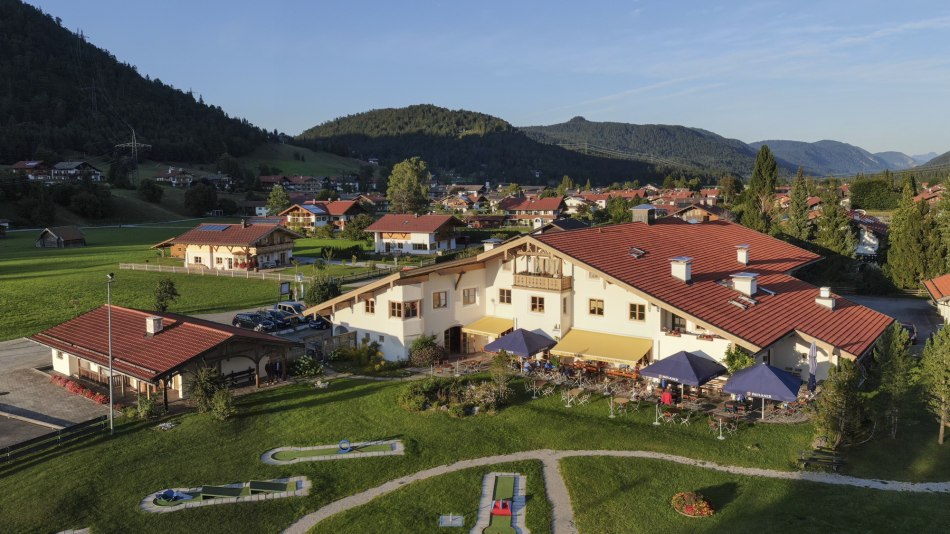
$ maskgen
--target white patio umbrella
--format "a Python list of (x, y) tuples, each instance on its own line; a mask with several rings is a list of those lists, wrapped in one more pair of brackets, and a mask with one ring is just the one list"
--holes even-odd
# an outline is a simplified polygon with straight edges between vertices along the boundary
[(816, 387), (817, 359), (817, 349), (816, 342), (812, 340), (808, 355), (809, 372), (808, 387), (809, 391), (814, 391)]

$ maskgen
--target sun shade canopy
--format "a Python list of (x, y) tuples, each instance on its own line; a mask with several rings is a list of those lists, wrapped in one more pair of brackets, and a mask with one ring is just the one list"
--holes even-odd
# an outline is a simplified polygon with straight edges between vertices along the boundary
[(499, 352), (503, 350), (512, 354), (523, 357), (528, 357), (555, 346), (556, 342), (543, 335), (523, 329), (519, 328), (484, 346), (484, 350), (488, 352)]
[(802, 383), (802, 379), (775, 367), (762, 363), (736, 372), (726, 383), (722, 390), (728, 393), (753, 397), (791, 402), (796, 400)]
[(462, 327), (462, 332), (479, 335), (498, 337), (513, 329), (513, 320), (491, 316), (485, 316), (467, 325)]
[(675, 354), (657, 361), (641, 370), (642, 375), (655, 378), (671, 380), (680, 383), (692, 386), (698, 386), (704, 384), (713, 378), (726, 372), (727, 368), (715, 361), (686, 351), (681, 351)]
[(624, 336), (572, 329), (551, 350), (552, 354), (583, 359), (625, 364), (634, 364), (638, 362), (649, 353), (652, 347), (652, 340), (648, 339)]

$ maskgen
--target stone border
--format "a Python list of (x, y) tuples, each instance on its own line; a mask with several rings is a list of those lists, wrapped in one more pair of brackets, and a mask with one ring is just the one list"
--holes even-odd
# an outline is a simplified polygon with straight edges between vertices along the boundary
[(362, 452), (354, 451), (344, 454), (330, 454), (317, 456), (297, 458), (292, 460), (277, 460), (272, 457), (275, 453), (283, 451), (300, 451), (330, 449), (338, 449), (339, 445), (325, 445), (306, 447), (280, 447), (266, 451), (261, 457), (262, 462), (269, 465), (286, 465), (303, 462), (316, 461), (324, 461), (383, 456), (404, 455), (405, 449), (401, 440), (386, 440), (382, 441), (368, 441), (351, 443), (351, 447), (356, 448), (363, 446), (391, 444), (391, 451)]
[(526, 490), (526, 476), (519, 473), (510, 473), (490, 472), (483, 477), (482, 490), (477, 520), (469, 534), (479, 534), (490, 525), (493, 496), (496, 478), (500, 476), (515, 476), (514, 495), (511, 503), (513, 526), (518, 534), (530, 534), (525, 522)]
[[(260, 493), (241, 497), (227, 497), (204, 500), (193, 499), (176, 506), (157, 506), (153, 501), (157, 492), (147, 495), (140, 503), (140, 509), (150, 513), (165, 513), (198, 507), (247, 502), (257, 502), (297, 496), (305, 496), (309, 495), (312, 484), (308, 478), (304, 476), (267, 480), (271, 482), (296, 483), (296, 489), (292, 491)], [(198, 492), (202, 488), (170, 488), (176, 491), (187, 492)], [(236, 483), (223, 486), (238, 488), (246, 486), (250, 483)]]

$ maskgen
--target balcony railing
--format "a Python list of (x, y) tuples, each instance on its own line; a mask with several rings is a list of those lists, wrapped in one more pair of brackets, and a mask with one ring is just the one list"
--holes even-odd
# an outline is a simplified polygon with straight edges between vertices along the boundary
[(514, 275), (513, 286), (532, 289), (553, 290), (560, 291), (572, 288), (572, 276), (560, 276), (556, 277), (552, 275), (524, 273), (518, 273)]

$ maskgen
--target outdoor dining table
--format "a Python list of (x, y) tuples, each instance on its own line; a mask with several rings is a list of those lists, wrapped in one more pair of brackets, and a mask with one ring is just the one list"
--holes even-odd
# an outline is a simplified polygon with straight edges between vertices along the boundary
[(630, 403), (630, 399), (627, 397), (617, 396), (612, 398), (613, 405), (616, 407), (616, 411), (624, 413), (626, 412), (628, 404)]
[(571, 389), (566, 392), (566, 402), (565, 406), (570, 408), (580, 395), (585, 391), (584, 388), (579, 387)]

